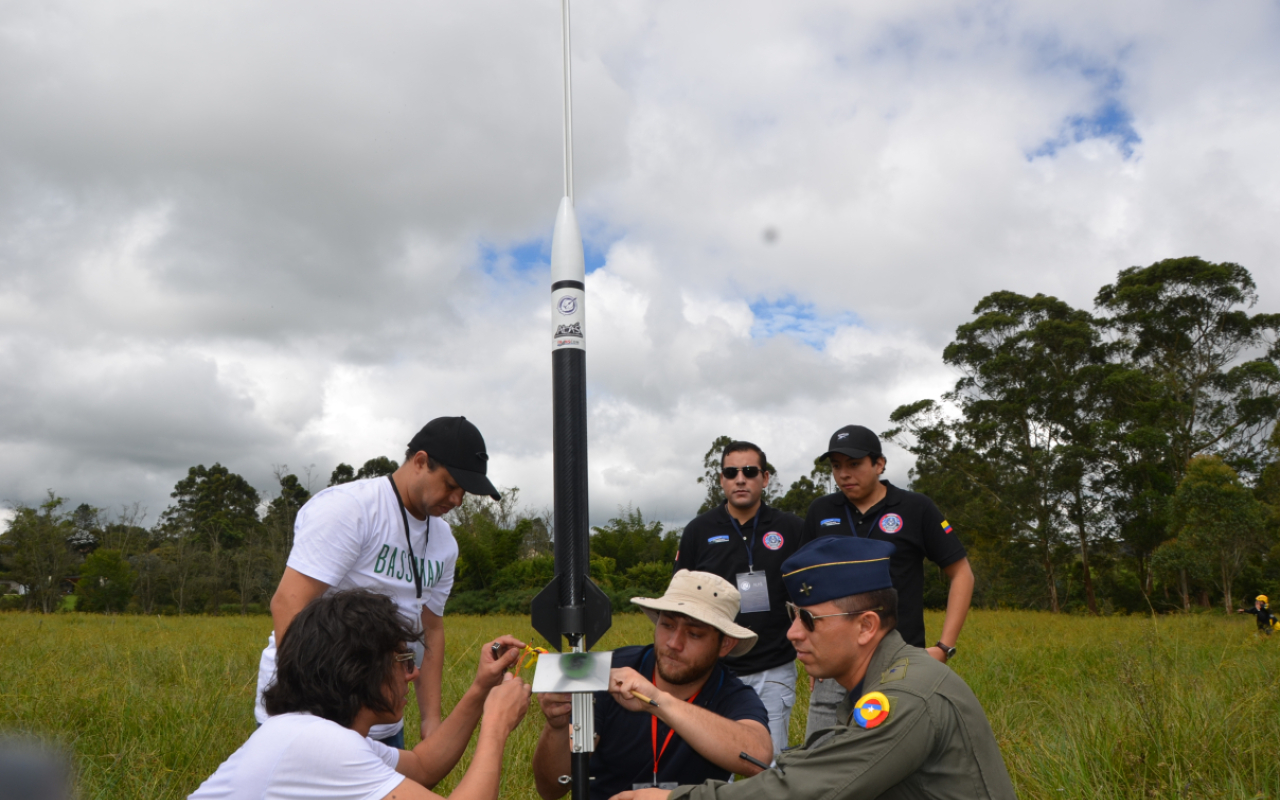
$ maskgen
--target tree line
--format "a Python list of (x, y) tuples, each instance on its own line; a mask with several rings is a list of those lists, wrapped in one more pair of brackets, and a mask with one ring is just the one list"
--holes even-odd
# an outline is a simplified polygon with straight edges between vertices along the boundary
[[(0, 537), (0, 578), (17, 590), (0, 597), (0, 609), (27, 609), (46, 613), (69, 608), (89, 612), (265, 614), (292, 547), (295, 516), (312, 495), (310, 474), (300, 478), (283, 467), (276, 471), (277, 490), (266, 499), (244, 478), (217, 463), (191, 467), (170, 493), (174, 501), (151, 527), (143, 527), (143, 511), (136, 503), (113, 515), (83, 503), (74, 508), (52, 491), (40, 506), (18, 505), (8, 529)], [(523, 613), (554, 572), (550, 511), (521, 507), (519, 488), (507, 488), (500, 502), (469, 495), (447, 517), (460, 550), (448, 609), (450, 613)], [(663, 591), (670, 574), (680, 532), (644, 518), (639, 509), (625, 508), (605, 526), (593, 528), (590, 568), (593, 577), (611, 596), (617, 609), (629, 609), (629, 597)], [(391, 474), (399, 464), (387, 457), (376, 457), (357, 469), (343, 462), (332, 471), (328, 486)]]
[[(1123, 270), (1097, 293), (1092, 311), (1077, 309), (1054, 297), (998, 291), (982, 299), (941, 356), (958, 374), (951, 391), (896, 408), (882, 437), (914, 455), (910, 486), (931, 496), (963, 538), (976, 576), (974, 605), (1099, 613), (1187, 610), (1219, 603), (1226, 609), (1257, 592), (1280, 595), (1280, 431), (1280, 315), (1250, 313), (1258, 299), (1255, 282), (1243, 266), (1186, 257)], [(52, 611), (66, 606), (69, 591), (78, 610), (151, 613), (256, 613), (265, 611), (292, 546), (294, 517), (312, 493), (310, 470), (301, 478), (281, 466), (273, 496), (264, 499), (245, 479), (218, 463), (194, 466), (174, 487), (173, 502), (148, 529), (136, 504), (111, 517), (83, 503), (74, 509), (52, 492), (39, 507), (21, 505), (0, 542), (0, 578), (21, 586), (25, 593), (0, 598), (0, 607)], [(514, 487), (498, 502), (471, 496), (448, 516), (460, 549), (450, 613), (522, 613), (554, 573), (550, 511), (522, 507)], [(631, 595), (661, 593), (668, 580), (681, 534), (629, 507), (592, 533), (590, 571), (621, 611)], [(803, 516), (814, 499), (835, 490), (827, 462), (816, 459), (810, 472), (784, 486), (771, 464), (766, 503)], [(719, 455), (731, 436), (714, 439), (696, 479), (706, 492), (699, 513), (720, 504)], [(356, 468), (344, 463), (332, 470), (329, 485), (392, 473), (398, 462), (379, 456)], [(936, 570), (926, 584), (926, 605), (945, 607), (947, 587)]]

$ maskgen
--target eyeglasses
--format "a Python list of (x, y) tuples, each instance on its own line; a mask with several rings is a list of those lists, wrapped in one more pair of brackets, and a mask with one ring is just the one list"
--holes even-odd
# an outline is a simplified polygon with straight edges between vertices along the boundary
[(854, 616), (873, 611), (877, 612), (884, 611), (883, 606), (863, 609), (857, 611), (818, 615), (814, 615), (807, 610), (796, 606), (788, 600), (785, 604), (789, 617), (792, 622), (799, 617), (804, 627), (811, 632), (815, 631), (815, 620), (828, 617), (843, 616)]
[(397, 652), (394, 656), (394, 660), (403, 664), (406, 673), (412, 673), (413, 671), (421, 668), (423, 655), (416, 649), (412, 649), (407, 651)]
[(757, 466), (746, 466), (744, 467), (723, 467), (721, 471), (722, 475), (727, 479), (733, 480), (737, 477), (739, 470), (747, 479), (753, 479), (759, 476), (761, 468)]

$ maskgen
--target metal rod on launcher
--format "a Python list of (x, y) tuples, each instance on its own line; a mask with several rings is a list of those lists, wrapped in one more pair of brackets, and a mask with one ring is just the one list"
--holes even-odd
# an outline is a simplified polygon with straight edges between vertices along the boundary
[(573, 204), (573, 151), (572, 128), (571, 57), (570, 21), (570, 0), (562, 0), (563, 77), (563, 104), (564, 114), (563, 129), (564, 151), (564, 196), (568, 197), (571, 205)]

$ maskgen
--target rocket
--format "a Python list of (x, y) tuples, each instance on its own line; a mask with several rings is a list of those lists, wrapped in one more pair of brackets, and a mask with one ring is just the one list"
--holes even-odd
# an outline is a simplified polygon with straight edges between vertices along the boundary
[[(608, 597), (589, 578), (589, 540), (587, 446), (585, 286), (585, 264), (581, 234), (574, 211), (572, 169), (572, 113), (571, 94), (569, 0), (562, 0), (564, 107), (564, 192), (557, 214), (551, 247), (551, 346), (553, 389), (554, 579), (532, 600), (531, 624), (558, 651), (563, 637), (580, 660), (611, 626), (611, 607)], [(571, 777), (573, 800), (588, 800), (589, 760), (594, 747), (593, 696), (589, 691), (572, 694), (572, 733)]]
[(585, 268), (582, 241), (570, 195), (561, 199), (553, 234), (551, 256), (553, 424), (554, 543), (555, 578), (532, 600), (532, 625), (559, 651), (562, 635), (578, 653), (590, 649), (611, 626), (611, 604), (606, 594), (589, 579), (589, 548), (586, 401)]

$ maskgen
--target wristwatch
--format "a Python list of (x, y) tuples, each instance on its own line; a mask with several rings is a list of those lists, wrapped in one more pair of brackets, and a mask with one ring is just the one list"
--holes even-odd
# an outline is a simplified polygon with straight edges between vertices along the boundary
[(942, 650), (944, 654), (944, 663), (950, 660), (955, 655), (957, 647), (953, 646), (948, 647), (940, 641), (938, 641), (935, 646)]

